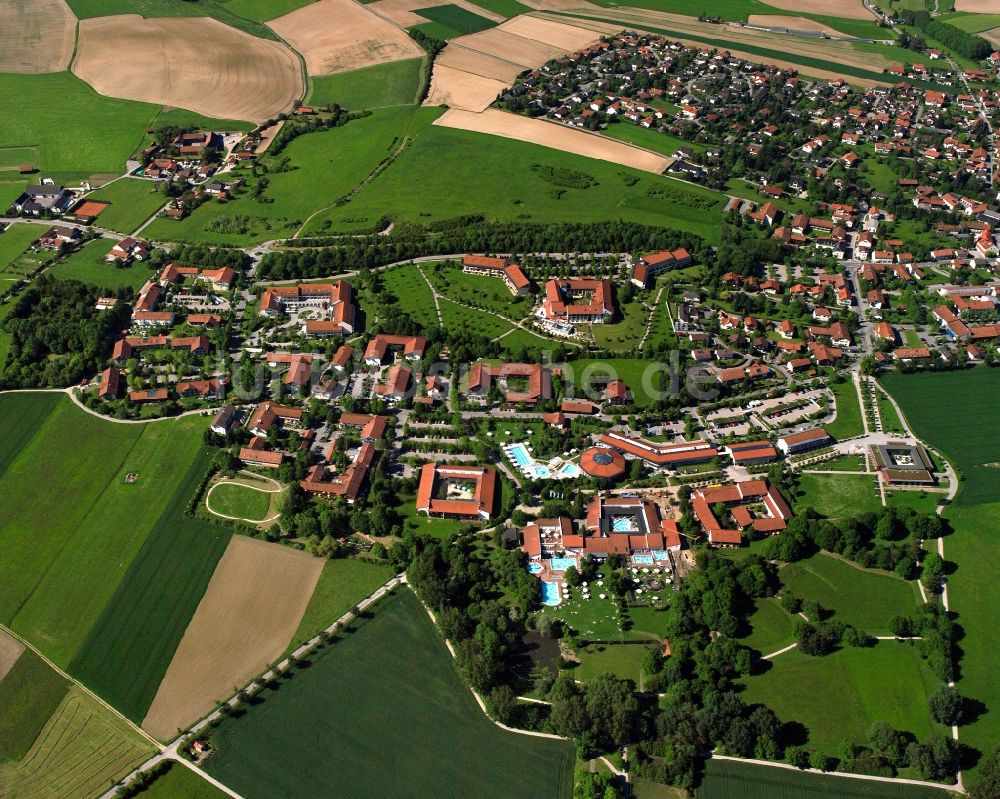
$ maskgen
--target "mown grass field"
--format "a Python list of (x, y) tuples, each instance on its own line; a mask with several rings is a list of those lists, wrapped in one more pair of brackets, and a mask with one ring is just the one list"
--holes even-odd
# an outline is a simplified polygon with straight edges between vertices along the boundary
[[(590, 360), (586, 359), (575, 360), (565, 366), (573, 368), (564, 370), (563, 375), (566, 382), (576, 387), (576, 396), (581, 397), (586, 396), (580, 385), (585, 381), (589, 389), (593, 389), (595, 383), (602, 384), (613, 379), (619, 379), (626, 383), (631, 392), (633, 404), (640, 407), (651, 404), (655, 398), (643, 388), (643, 377), (646, 371), (654, 362), (645, 360), (618, 358)], [(602, 401), (601, 390), (593, 391), (596, 401)], [(656, 387), (655, 375), (651, 372), (649, 380), (652, 387)], [(668, 367), (664, 363), (663, 370)]]
[(494, 312), (510, 318), (519, 319), (530, 313), (532, 298), (514, 298), (501, 278), (464, 273), (460, 264), (454, 262), (445, 264), (421, 265), (422, 270), (440, 294), (457, 302), (482, 306)]
[[(395, 309), (408, 315), (415, 321), (425, 327), (434, 327), (438, 325), (433, 296), (430, 288), (416, 266), (401, 266), (381, 272), (380, 277), (385, 289), (395, 298), (397, 302), (381, 308), (366, 307), (368, 313), (367, 330), (377, 330), (376, 321), (372, 316), (372, 310), (376, 315), (393, 314)], [(365, 307), (365, 295), (359, 293), (360, 302)]]
[(920, 513), (931, 514), (936, 512), (938, 499), (944, 497), (943, 493), (936, 493), (911, 490), (899, 490), (886, 493), (886, 504), (895, 507), (909, 507)]
[[(198, 417), (147, 425), (114, 424), (93, 417), (63, 397), (0, 480), (0, 493), (10, 499), (0, 520), (0, 618), (64, 669), (76, 655), (201, 448), (202, 432), (208, 420)], [(0, 416), (6, 412), (10, 395), (0, 396)], [(133, 484), (124, 481), (130, 471), (138, 475)]]
[(53, 266), (47, 273), (62, 279), (73, 279), (101, 287), (114, 288), (120, 286), (127, 286), (137, 291), (153, 274), (144, 262), (134, 262), (126, 268), (119, 268), (113, 263), (109, 263), (104, 260), (116, 242), (112, 239), (93, 239)]
[[(572, 744), (503, 732), (485, 717), (460, 679), (441, 638), (418, 600), (406, 589), (376, 605), (373, 616), (345, 639), (325, 649), (275, 693), (265, 693), (263, 704), (250, 708), (243, 718), (225, 721), (215, 732), (216, 753), (204, 764), (209, 773), (249, 799), (266, 796), (309, 799), (334, 792), (340, 797), (475, 797), (511, 799), (542, 796), (568, 798), (572, 793), (574, 756)], [(401, 653), (405, 653), (405, 675), (401, 670)]]
[(206, 498), (206, 504), (209, 510), (225, 516), (235, 517), (252, 521), (261, 521), (267, 517), (271, 502), (271, 493), (246, 486), (234, 484), (222, 484), (212, 488), (210, 497)]
[(139, 795), (144, 799), (225, 799), (228, 795), (223, 792), (182, 764), (178, 763), (172, 766), (168, 772), (158, 778)]
[(124, 178), (110, 183), (87, 196), (88, 200), (107, 202), (111, 204), (96, 218), (95, 226), (126, 234), (132, 233), (145, 221), (165, 205), (167, 198), (156, 188), (158, 184), (151, 181), (135, 178)]
[(202, 0), (196, 3), (167, 0), (69, 0), (68, 4), (78, 18), (83, 19), (107, 15), (128, 14), (138, 14), (144, 17), (208, 16), (262, 38), (276, 40), (277, 36), (258, 20), (276, 17), (305, 4), (304, 0), (217, 0)]
[(876, 485), (876, 475), (800, 473), (794, 504), (797, 508), (811, 507), (819, 513), (830, 518), (839, 518), (867, 511), (877, 511), (882, 505)]
[(186, 506), (206, 473), (211, 459), (211, 452), (204, 448), (193, 460), (146, 540), (70, 666), (69, 672), (93, 689), (125, 715), (138, 723), (145, 715), (186, 628), (231, 537), (230, 530), (200, 519), (185, 516)]
[(634, 644), (619, 644), (617, 645), (591, 645), (578, 652), (581, 664), (572, 670), (573, 679), (586, 682), (608, 672), (620, 678), (633, 680), (638, 690), (642, 690), (642, 667), (643, 659), (649, 650), (646, 646)]
[(861, 434), (864, 430), (862, 419), (862, 412), (856, 388), (852, 380), (847, 379), (842, 382), (828, 384), (835, 398), (837, 412), (834, 421), (824, 427), (832, 437), (839, 440)]
[(943, 790), (918, 786), (851, 779), (731, 761), (709, 760), (706, 764), (704, 779), (695, 794), (696, 799), (945, 799), (954, 795)]
[(826, 553), (820, 553), (810, 558), (789, 564), (781, 569), (780, 577), (784, 587), (802, 600), (815, 600), (826, 610), (833, 611), (838, 619), (859, 627), (873, 635), (889, 635), (888, 622), (893, 616), (910, 614), (922, 602), (916, 583), (905, 581), (898, 577), (864, 569)]
[(741, 697), (749, 704), (762, 703), (774, 710), (783, 721), (798, 720), (808, 729), (808, 746), (835, 756), (839, 742), (845, 739), (860, 743), (865, 741), (868, 729), (876, 721), (887, 721), (897, 729), (911, 732), (922, 739), (932, 731), (933, 725), (927, 707), (927, 699), (938, 687), (938, 683), (921, 659), (914, 644), (883, 641), (870, 648), (844, 648), (824, 657), (810, 657), (795, 649), (774, 658), (767, 672), (742, 679), (745, 689)]
[(155, 751), (151, 744), (77, 687), (73, 686), (46, 724), (25, 757), (18, 763), (0, 764), (0, 783), (5, 795), (22, 799), (88, 799), (101, 794), (112, 784), (146, 760)]
[(496, 26), (495, 22), (485, 17), (453, 4), (416, 9), (414, 13), (430, 21), (413, 27), (418, 30), (433, 38), (445, 40), (481, 31)]
[(12, 263), (35, 241), (46, 231), (44, 227), (27, 223), (18, 223), (9, 225), (0, 235), (0, 290), (4, 290), (9, 287), (8, 279), (14, 279), (19, 276), (5, 274), (5, 270)]
[(333, 75), (312, 77), (308, 102), (314, 106), (327, 106), (337, 104), (352, 111), (381, 108), (391, 106), (413, 104), (416, 100), (424, 58), (416, 58), (382, 64)]
[[(389, 168), (360, 190), (349, 203), (320, 214), (307, 227), (307, 233), (357, 230), (372, 226), (383, 214), (410, 221), (431, 222), (479, 212), (498, 220), (520, 220), (545, 223), (572, 219), (582, 222), (622, 219), (684, 230), (716, 242), (724, 199), (720, 193), (605, 162), (586, 158), (535, 145), (467, 131), (426, 126)], [(587, 175), (597, 183), (585, 189), (552, 185), (531, 168), (535, 165), (556, 167)], [(438, 115), (441, 109), (423, 109), (420, 115)], [(426, 203), (428, 195), (437, 198), (432, 207)]]
[(754, 602), (754, 611), (747, 620), (746, 629), (741, 631), (740, 643), (757, 650), (763, 656), (775, 651), (793, 642), (795, 638), (796, 618), (783, 609), (776, 598), (761, 598)]
[(0, 719), (0, 764), (10, 760), (16, 762), (23, 758), (52, 714), (62, 701), (70, 685), (31, 650), (26, 648), (8, 673), (0, 682), (0, 705), (3, 709)]
[(681, 138), (661, 131), (646, 128), (627, 122), (609, 125), (602, 133), (610, 138), (629, 143), (671, 157), (678, 147), (686, 147), (696, 152), (703, 152), (706, 148), (704, 144), (689, 142)]
[(61, 394), (56, 392), (7, 393), (0, 402), (0, 407), (3, 411), (0, 415), (0, 479), (38, 429), (61, 402), (63, 398)]
[[(289, 171), (269, 173), (263, 202), (254, 201), (247, 193), (227, 202), (209, 201), (185, 219), (178, 221), (161, 218), (152, 223), (143, 234), (155, 239), (239, 245), (292, 235), (313, 212), (332, 205), (356, 186), (384, 159), (390, 156), (408, 132), (431, 121), (427, 113), (411, 107), (382, 110), (338, 128), (302, 135), (290, 143), (280, 155), (289, 157), (292, 167)], [(245, 222), (234, 232), (214, 231), (210, 226), (239, 221)], [(382, 214), (377, 214), (367, 225), (372, 226)], [(352, 208), (349, 202), (343, 209)], [(319, 226), (315, 232), (324, 232)]]
[(288, 653), (317, 634), (343, 615), (393, 577), (393, 569), (387, 564), (351, 558), (327, 561), (301, 621), (288, 647)]

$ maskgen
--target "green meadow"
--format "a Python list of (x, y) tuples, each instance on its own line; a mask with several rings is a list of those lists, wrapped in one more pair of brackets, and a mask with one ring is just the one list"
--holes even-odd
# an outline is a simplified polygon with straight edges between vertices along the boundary
[(413, 104), (417, 98), (424, 58), (416, 58), (386, 63), (333, 75), (312, 77), (308, 102), (314, 106), (328, 106), (337, 104), (352, 111)]
[(112, 203), (96, 218), (95, 226), (126, 234), (130, 234), (165, 205), (167, 199), (157, 188), (158, 184), (149, 180), (134, 178), (123, 178), (112, 182), (88, 195), (86, 199), (96, 201)]
[(740, 642), (758, 651), (762, 656), (778, 650), (795, 641), (795, 624), (801, 620), (794, 617), (782, 608), (780, 603), (775, 597), (758, 599), (754, 603), (754, 610), (747, 620), (745, 629), (740, 631)]
[(271, 501), (271, 493), (242, 485), (232, 484), (222, 484), (213, 488), (209, 504), (210, 509), (221, 515), (256, 521), (261, 521), (267, 517)]
[(152, 275), (149, 269), (143, 262), (133, 262), (128, 267), (120, 268), (113, 263), (108, 263), (105, 259), (116, 242), (112, 239), (96, 239), (87, 243), (75, 252), (62, 259), (46, 273), (62, 279), (73, 279), (101, 287), (113, 288), (124, 285), (137, 291)]
[(492, 20), (461, 7), (453, 4), (446, 4), (438, 6), (416, 9), (414, 13), (430, 21), (413, 27), (430, 37), (445, 40), (485, 30), (496, 25)]
[(834, 382), (827, 384), (835, 396), (836, 416), (833, 422), (824, 427), (833, 438), (840, 440), (858, 435), (864, 432), (862, 417), (862, 412), (856, 388), (852, 380), (848, 378), (842, 382)]
[[(7, 674), (0, 681), (0, 705), (3, 709), (0, 719), (0, 763), (7, 761), (19, 761), (28, 751), (47, 721), (62, 701), (70, 684), (48, 666), (36, 653), (26, 648)], [(0, 632), (0, 637), (7, 634)]]
[(839, 518), (867, 511), (876, 511), (882, 506), (876, 482), (877, 476), (873, 474), (823, 474), (803, 472), (798, 476), (798, 488), (794, 501), (794, 506), (801, 509), (811, 507), (821, 515), (831, 518)]
[(123, 14), (137, 14), (145, 18), (206, 16), (214, 18), (231, 26), (262, 38), (277, 40), (277, 36), (259, 21), (276, 17), (305, 4), (305, 0), (200, 0), (196, 2), (175, 2), (171, 0), (68, 0), (68, 4), (79, 19), (86, 19), (99, 16)]

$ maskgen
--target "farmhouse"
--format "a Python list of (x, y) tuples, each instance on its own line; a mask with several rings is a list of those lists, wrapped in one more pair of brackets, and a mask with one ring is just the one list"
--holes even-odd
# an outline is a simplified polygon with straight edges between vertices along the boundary
[(700, 440), (672, 443), (651, 442), (637, 437), (628, 437), (615, 432), (600, 435), (600, 442), (625, 454), (639, 458), (654, 467), (673, 467), (708, 462), (720, 453), (715, 446), (705, 441)]
[(430, 463), (422, 465), (416, 500), (416, 510), (429, 516), (479, 519), (488, 520), (493, 516), (498, 495), (498, 482), (496, 471), (490, 466), (480, 467)]
[(613, 316), (615, 312), (610, 281), (606, 279), (580, 278), (566, 279), (550, 279), (546, 284), (542, 310), (543, 318), (571, 323), (603, 323)]
[[(742, 530), (752, 528), (755, 532), (773, 534), (785, 528), (787, 520), (792, 516), (791, 510), (777, 489), (764, 480), (749, 480), (720, 486), (698, 489), (692, 494), (690, 507), (712, 546), (739, 546), (742, 542)], [(736, 529), (726, 529), (716, 514), (720, 511), (726, 511)]]
[(149, 255), (149, 246), (146, 242), (130, 237), (126, 237), (120, 241), (116, 242), (109, 252), (105, 259), (109, 262), (118, 260), (124, 263), (129, 263), (133, 261), (143, 261)]
[(470, 274), (492, 276), (501, 278), (512, 295), (519, 296), (526, 294), (530, 291), (531, 283), (519, 265), (513, 263), (512, 259), (477, 255), (466, 255), (463, 259), (463, 272)]
[(830, 444), (834, 440), (821, 428), (814, 428), (780, 437), (777, 441), (777, 447), (786, 456), (803, 452)]
[(31, 185), (14, 201), (13, 206), (17, 213), (38, 216), (46, 213), (57, 214), (65, 213), (73, 203), (73, 195), (67, 190), (61, 186), (50, 184)]
[(494, 380), (502, 384), (506, 392), (505, 399), (508, 404), (532, 404), (552, 398), (551, 371), (538, 364), (516, 363), (505, 363), (494, 365), (478, 362), (470, 368), (469, 385), (469, 392), (484, 395), (489, 392)]
[(404, 358), (413, 361), (420, 360), (426, 347), (426, 339), (420, 336), (402, 336), (379, 334), (369, 341), (364, 354), (365, 364), (377, 366), (385, 362), (387, 354), (395, 350), (401, 350)]
[(82, 235), (77, 228), (59, 226), (50, 228), (38, 239), (38, 246), (43, 249), (53, 250), (57, 250), (63, 247), (74, 247), (82, 239)]

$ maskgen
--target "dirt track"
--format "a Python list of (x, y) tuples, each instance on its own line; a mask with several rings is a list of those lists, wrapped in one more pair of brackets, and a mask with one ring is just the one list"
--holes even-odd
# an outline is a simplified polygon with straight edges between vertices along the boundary
[(311, 597), (323, 567), (323, 560), (287, 547), (241, 536), (233, 536), (182, 639), (143, 722), (143, 727), (154, 737), (165, 740), (203, 715), (264, 669), (282, 653), (294, 634)]
[(68, 67), (73, 51), (77, 20), (64, 0), (3, 0), (0, 4), (0, 72), (29, 73), (43, 73), (63, 71)]
[(304, 57), (309, 75), (328, 75), (383, 63), (423, 56), (424, 51), (403, 29), (374, 13), (353, 0), (321, 0), (266, 23), (276, 33), (291, 44)]
[(104, 95), (190, 109), (205, 115), (224, 119), (265, 120), (291, 108), (294, 101), (302, 96), (304, 88), (299, 61), (286, 45), (257, 38), (208, 17), (143, 19), (137, 15), (120, 15), (82, 20), (73, 72)]
[(618, 141), (571, 128), (563, 125), (492, 109), (480, 113), (451, 109), (433, 123), (436, 125), (484, 133), (536, 144), (562, 151), (611, 162), (658, 174), (664, 172), (673, 160)]

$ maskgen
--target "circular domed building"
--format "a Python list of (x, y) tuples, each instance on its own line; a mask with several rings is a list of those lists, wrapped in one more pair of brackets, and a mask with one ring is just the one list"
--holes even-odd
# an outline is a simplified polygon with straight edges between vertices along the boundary
[(616, 451), (605, 447), (592, 447), (582, 453), (580, 459), (580, 468), (589, 476), (598, 479), (615, 479), (620, 477), (625, 473), (626, 465), (624, 457)]

